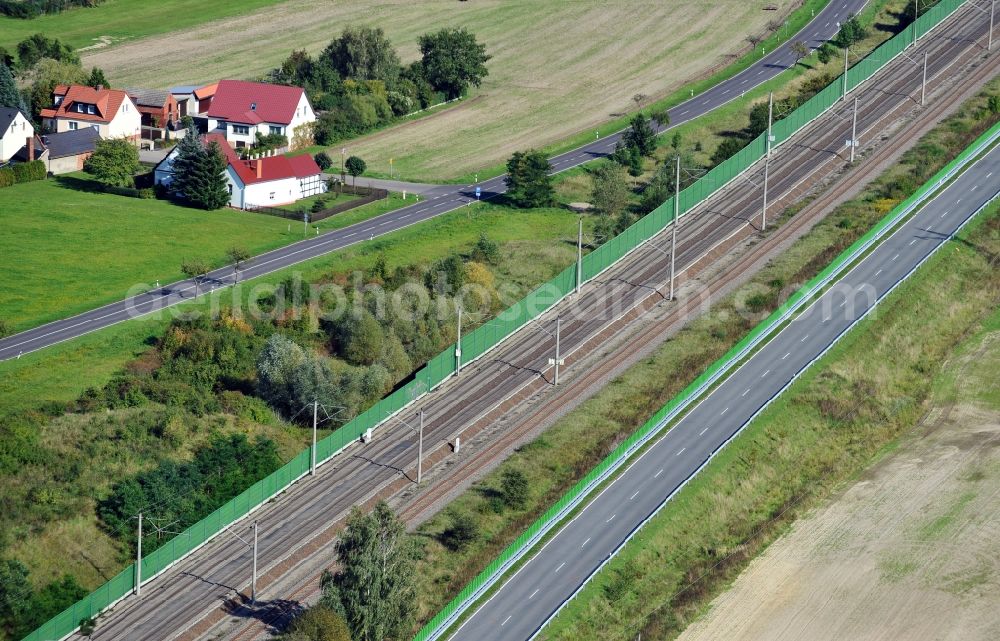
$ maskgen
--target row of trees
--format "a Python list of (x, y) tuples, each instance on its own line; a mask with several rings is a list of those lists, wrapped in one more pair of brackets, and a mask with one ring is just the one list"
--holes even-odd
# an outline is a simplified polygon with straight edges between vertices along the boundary
[(302, 50), (293, 51), (281, 66), (271, 71), (266, 79), (276, 83), (296, 85), (305, 88), (313, 105), (320, 114), (313, 133), (316, 143), (327, 144), (363, 133), (399, 117), (443, 100), (460, 97), (472, 86), (478, 86), (488, 73), (486, 62), (491, 58), (472, 33), (464, 29), (446, 29), (420, 37), (421, 60), (404, 66), (382, 28), (364, 27), (348, 27), (315, 58)]

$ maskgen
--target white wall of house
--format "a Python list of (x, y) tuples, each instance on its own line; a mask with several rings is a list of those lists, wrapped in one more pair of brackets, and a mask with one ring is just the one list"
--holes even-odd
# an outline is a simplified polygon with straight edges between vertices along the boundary
[(17, 113), (14, 119), (5, 132), (0, 132), (0, 162), (6, 162), (23, 147), (26, 146), (28, 138), (34, 135), (34, 130), (33, 126), (21, 113)]
[(243, 207), (260, 206), (273, 206), (287, 204), (297, 201), (301, 197), (300, 193), (299, 180), (294, 177), (283, 179), (251, 184), (246, 186), (243, 196)]
[(108, 127), (108, 134), (106, 137), (102, 132), (102, 137), (118, 138), (123, 137), (128, 138), (139, 137), (141, 132), (141, 114), (130, 98), (125, 98), (120, 106), (118, 112), (112, 119)]
[(294, 117), (288, 126), (288, 130), (285, 134), (291, 144), (296, 129), (301, 125), (308, 123), (315, 122), (316, 118), (315, 114), (304, 92), (303, 92), (296, 110)]

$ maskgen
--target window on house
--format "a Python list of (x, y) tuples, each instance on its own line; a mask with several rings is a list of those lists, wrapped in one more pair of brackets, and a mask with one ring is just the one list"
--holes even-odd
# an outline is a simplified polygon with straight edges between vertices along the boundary
[(253, 102), (255, 103), (251, 103), (250, 108), (253, 111), (255, 111), (257, 106), (257, 103)]
[(94, 105), (87, 105), (87, 113), (92, 115), (96, 113), (96, 110)]
[(233, 193), (233, 187), (232, 183), (227, 185), (228, 189), (228, 193), (231, 197)]
[(249, 127), (241, 125), (233, 125), (233, 133), (239, 135), (249, 135)]
[(270, 134), (274, 134), (278, 135), (282, 134), (282, 127), (278, 126), (270, 126)]
[(270, 192), (269, 196), (270, 198), (270, 200), (274, 200), (275, 196), (275, 192)]
[(72, 121), (70, 122), (69, 123), (69, 130), (77, 130), (78, 128), (78, 123), (73, 121)]

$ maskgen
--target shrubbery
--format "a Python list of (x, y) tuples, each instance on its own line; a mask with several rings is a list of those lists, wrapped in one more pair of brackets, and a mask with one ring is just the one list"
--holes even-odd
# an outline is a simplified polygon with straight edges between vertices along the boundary
[(7, 187), (17, 184), (25, 183), (40, 180), (44, 180), (47, 176), (47, 172), (44, 161), (36, 160), (31, 162), (21, 163), (16, 163), (7, 167), (0, 168), (0, 188)]

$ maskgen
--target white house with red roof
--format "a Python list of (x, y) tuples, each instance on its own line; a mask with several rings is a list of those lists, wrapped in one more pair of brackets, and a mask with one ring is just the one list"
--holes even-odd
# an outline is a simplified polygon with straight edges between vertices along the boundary
[(298, 128), (317, 119), (303, 89), (299, 87), (233, 80), (222, 80), (217, 85), (207, 112), (209, 133), (221, 133), (231, 144), (238, 148), (252, 146), (256, 141), (256, 135), (280, 134), (285, 136), (291, 144)]
[(39, 111), (44, 128), (53, 133), (60, 133), (90, 127), (96, 128), (102, 138), (125, 138), (138, 141), (141, 131), (141, 115), (133, 100), (123, 91), (77, 85), (59, 85), (53, 91), (53, 107)]
[[(242, 209), (253, 207), (289, 204), (303, 198), (325, 192), (326, 186), (321, 174), (321, 170), (310, 155), (306, 154), (293, 157), (278, 155), (254, 159), (241, 159), (221, 134), (211, 133), (203, 137), (206, 144), (216, 142), (227, 159), (226, 178), (230, 195), (230, 206)], [(176, 146), (157, 166), (154, 171), (155, 183), (169, 186), (173, 179), (173, 162), (177, 154)]]

